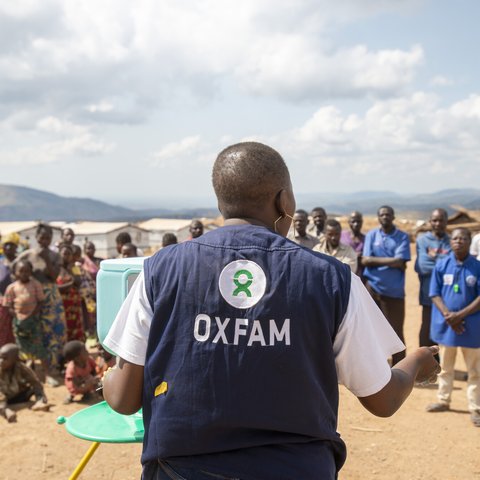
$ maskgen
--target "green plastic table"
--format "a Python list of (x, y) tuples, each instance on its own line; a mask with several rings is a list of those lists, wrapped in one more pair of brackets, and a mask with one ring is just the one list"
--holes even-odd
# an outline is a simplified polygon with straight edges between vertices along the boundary
[(65, 424), (68, 432), (75, 437), (94, 442), (88, 450), (68, 480), (76, 480), (101, 443), (140, 443), (143, 441), (144, 433), (142, 410), (132, 415), (122, 415), (117, 413), (104, 401), (81, 410), (68, 417), (61, 416), (57, 418), (57, 424)]

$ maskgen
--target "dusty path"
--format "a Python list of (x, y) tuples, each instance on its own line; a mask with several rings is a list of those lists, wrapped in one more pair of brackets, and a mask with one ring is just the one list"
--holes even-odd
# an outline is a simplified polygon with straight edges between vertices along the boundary
[[(466, 408), (465, 382), (456, 381), (452, 412), (436, 414), (426, 413), (424, 409), (426, 404), (435, 400), (435, 389), (416, 389), (400, 412), (390, 419), (375, 418), (363, 409), (355, 397), (342, 388), (339, 429), (348, 446), (348, 458), (339, 478), (343, 480), (387, 479), (391, 480), (430, 479), (461, 480), (480, 479), (480, 429), (471, 426)], [(0, 420), (1, 451), (0, 456), (0, 480), (36, 479), (66, 479), (90, 444), (69, 435), (62, 426), (56, 425), (55, 420), (58, 415), (69, 415), (83, 406), (75, 404), (66, 406), (61, 404), (66, 390), (61, 387), (56, 389), (48, 388), (47, 393), (54, 405), (50, 413), (34, 413), (26, 409), (19, 411), (17, 424), (9, 424)], [(110, 445), (102, 444), (80, 477), (84, 480), (102, 479), (115, 480), (140, 478), (139, 458), (142, 446), (136, 444), (124, 445)], [(420, 312), (417, 302), (418, 283), (411, 264), (407, 271), (407, 307), (406, 336), (409, 349), (416, 347)], [(457, 369), (464, 370), (463, 360), (459, 359)]]

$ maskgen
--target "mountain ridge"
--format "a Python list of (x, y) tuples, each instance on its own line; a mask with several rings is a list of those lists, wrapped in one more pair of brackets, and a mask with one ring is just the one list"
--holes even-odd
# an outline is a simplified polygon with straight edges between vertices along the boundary
[[(206, 217), (214, 217), (219, 215), (217, 207), (205, 207), (178, 209), (154, 208), (134, 209), (89, 198), (75, 197), (66, 197), (45, 191), (22, 186), (0, 184), (0, 221), (14, 221), (35, 220), (52, 221), (56, 220), (75, 221), (129, 221), (133, 222), (155, 217), (183, 218)], [(480, 189), (468, 189), (448, 189), (433, 193), (425, 193), (406, 195), (388, 191), (362, 191), (343, 194), (321, 192), (317, 193), (305, 193), (297, 195), (297, 207), (310, 209), (316, 206), (323, 206), (329, 213), (347, 214), (353, 210), (358, 210), (365, 214), (375, 214), (380, 205), (389, 204), (398, 212), (415, 212), (421, 215), (428, 215), (434, 208), (443, 207), (452, 212), (451, 205), (461, 205), (468, 209), (480, 209)]]

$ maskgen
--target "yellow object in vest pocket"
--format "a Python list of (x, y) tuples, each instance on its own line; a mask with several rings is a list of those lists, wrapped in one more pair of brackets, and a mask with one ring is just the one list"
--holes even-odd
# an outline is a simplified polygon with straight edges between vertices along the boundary
[(168, 389), (168, 383), (164, 381), (165, 382), (163, 382), (155, 388), (155, 392), (154, 393), (155, 397), (166, 393)]

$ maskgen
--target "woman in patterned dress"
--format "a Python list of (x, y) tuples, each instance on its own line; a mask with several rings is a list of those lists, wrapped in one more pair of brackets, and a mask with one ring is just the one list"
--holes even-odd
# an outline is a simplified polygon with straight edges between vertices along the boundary
[(53, 368), (62, 366), (61, 360), (62, 350), (66, 340), (65, 315), (62, 298), (56, 284), (56, 280), (60, 270), (61, 262), (60, 255), (49, 248), (52, 242), (53, 230), (48, 224), (38, 224), (36, 232), (36, 239), (38, 247), (29, 249), (22, 253), (17, 260), (26, 259), (32, 263), (34, 278), (43, 284), (45, 298), (39, 315), (42, 327), (44, 345), (49, 353), (46, 381), (53, 386), (58, 386), (58, 381), (51, 376)]

